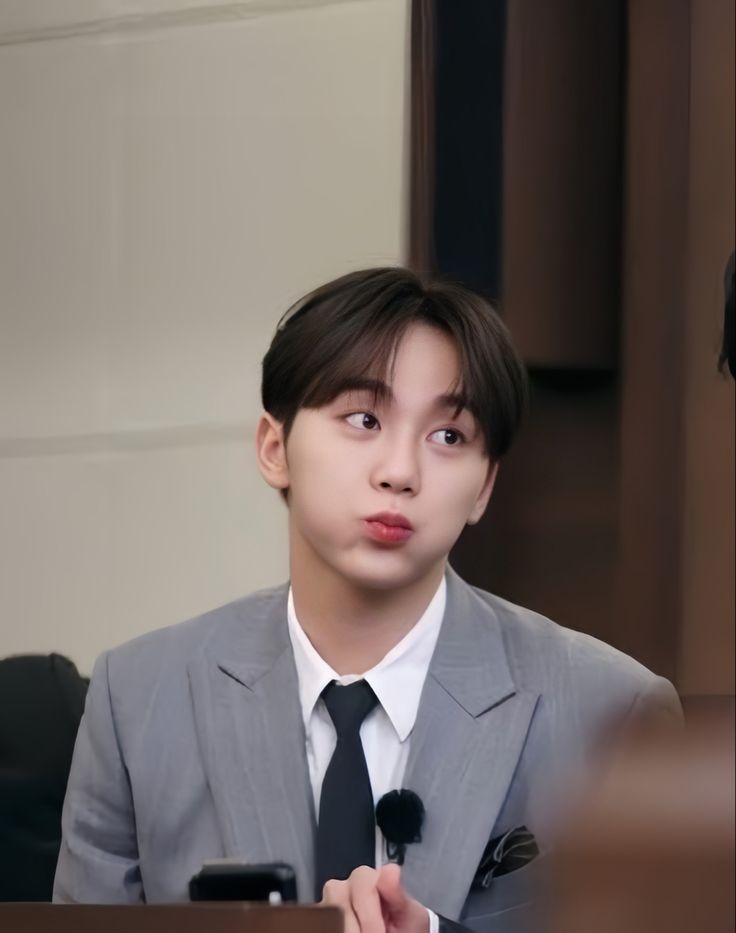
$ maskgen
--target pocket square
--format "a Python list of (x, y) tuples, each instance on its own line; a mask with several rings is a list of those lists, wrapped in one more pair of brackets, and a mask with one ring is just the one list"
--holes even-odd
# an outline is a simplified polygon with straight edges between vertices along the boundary
[(493, 838), (488, 842), (473, 880), (472, 887), (484, 889), (490, 888), (493, 879), (517, 870), (531, 861), (539, 855), (539, 849), (534, 836), (525, 825), (521, 825)]

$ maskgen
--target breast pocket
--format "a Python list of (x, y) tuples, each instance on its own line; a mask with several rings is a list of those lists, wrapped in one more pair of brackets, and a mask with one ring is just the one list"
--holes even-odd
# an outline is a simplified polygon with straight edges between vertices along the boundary
[(547, 856), (541, 855), (523, 867), (493, 880), (488, 889), (471, 889), (461, 915), (461, 923), (522, 907), (535, 901), (538, 891), (540, 877), (543, 872)]

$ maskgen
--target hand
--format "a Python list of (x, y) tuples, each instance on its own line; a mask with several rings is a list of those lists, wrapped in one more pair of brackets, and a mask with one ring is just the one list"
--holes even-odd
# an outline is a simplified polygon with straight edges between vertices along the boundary
[(325, 884), (320, 904), (341, 907), (345, 917), (345, 933), (429, 933), (429, 915), (427, 909), (407, 894), (401, 886), (399, 865), (389, 864), (378, 870), (365, 866), (357, 867), (346, 881), (331, 880)]

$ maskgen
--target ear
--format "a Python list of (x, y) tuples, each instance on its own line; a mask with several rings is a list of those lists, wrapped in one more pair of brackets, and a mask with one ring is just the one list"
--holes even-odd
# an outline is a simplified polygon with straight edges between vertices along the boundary
[(472, 525), (476, 524), (480, 519), (484, 513), (492, 494), (498, 471), (499, 463), (498, 460), (489, 462), (488, 472), (483, 486), (467, 521), (467, 524)]
[(283, 425), (266, 412), (262, 412), (256, 429), (255, 442), (257, 465), (263, 477), (270, 486), (280, 490), (288, 488), (289, 484), (288, 466), (283, 431)]

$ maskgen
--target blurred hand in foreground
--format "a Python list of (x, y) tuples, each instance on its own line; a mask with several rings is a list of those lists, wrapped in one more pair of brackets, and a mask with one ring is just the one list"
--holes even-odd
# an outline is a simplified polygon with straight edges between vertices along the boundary
[(343, 910), (345, 918), (345, 933), (429, 933), (429, 915), (427, 909), (408, 895), (401, 885), (399, 865), (389, 864), (377, 870), (366, 866), (356, 868), (347, 880), (341, 881), (332, 880), (325, 883), (321, 906), (337, 906)]

